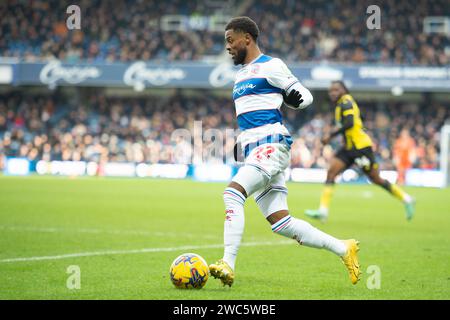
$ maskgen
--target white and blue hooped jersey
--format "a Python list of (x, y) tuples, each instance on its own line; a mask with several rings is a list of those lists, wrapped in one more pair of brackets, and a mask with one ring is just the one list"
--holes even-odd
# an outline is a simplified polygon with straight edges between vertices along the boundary
[(242, 67), (237, 73), (233, 90), (233, 97), (239, 127), (242, 132), (238, 138), (238, 140), (244, 148), (248, 143), (253, 143), (270, 135), (278, 135), (289, 136), (289, 132), (282, 123), (282, 116), (280, 110), (283, 103), (282, 91), (287, 90), (292, 86), (298, 82), (298, 80), (280, 59), (261, 54), (252, 62)]

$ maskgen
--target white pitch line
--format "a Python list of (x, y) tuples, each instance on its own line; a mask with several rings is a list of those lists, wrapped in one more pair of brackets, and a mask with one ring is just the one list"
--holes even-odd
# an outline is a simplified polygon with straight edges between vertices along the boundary
[(22, 226), (16, 226), (0, 225), (0, 230), (26, 232), (51, 233), (76, 233), (99, 234), (128, 235), (145, 236), (172, 237), (184, 237), (206, 239), (219, 239), (220, 237), (212, 235), (204, 234), (185, 233), (163, 232), (156, 232), (136, 230), (112, 230), (89, 228), (79, 228), (75, 229), (56, 227), (44, 227)]
[[(159, 248), (148, 248), (129, 250), (111, 250), (88, 252), (66, 254), (50, 256), (23, 257), (21, 258), (11, 258), (1, 259), (0, 263), (22, 262), (52, 260), (58, 260), (72, 258), (87, 257), (94, 256), (115, 255), (138, 254), (146, 253), (165, 252), (179, 251), (183, 250), (200, 249), (205, 249), (222, 248), (224, 244), (212, 244), (210, 245), (196, 245), (175, 247)], [(290, 241), (284, 241), (272, 242), (250, 242), (242, 243), (241, 246), (249, 247), (256, 246), (265, 246), (282, 245), (293, 244), (296, 242)]]

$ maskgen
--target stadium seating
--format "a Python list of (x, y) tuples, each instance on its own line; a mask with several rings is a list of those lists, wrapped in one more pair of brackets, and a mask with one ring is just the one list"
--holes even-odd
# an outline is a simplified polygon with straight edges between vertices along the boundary
[[(196, 97), (190, 97), (177, 93), (165, 98), (108, 98), (101, 94), (90, 95), (88, 105), (73, 104), (63, 97), (55, 96), (25, 96), (17, 94), (10, 94), (0, 99), (0, 155), (19, 157), (26, 157), (31, 160), (68, 160), (164, 163), (183, 163), (188, 162), (180, 148), (184, 148), (187, 141), (172, 139), (172, 131), (179, 128), (192, 129), (193, 121), (202, 121), (203, 131), (212, 128), (224, 130), (235, 127), (233, 106), (230, 99), (217, 97), (211, 93)], [(431, 169), (438, 167), (439, 139), (439, 129), (450, 116), (450, 106), (437, 104), (427, 106), (398, 103), (387, 104), (363, 103), (361, 106), (365, 123), (375, 141), (382, 169), (395, 169), (393, 147), (402, 129), (407, 129), (413, 137), (416, 146), (413, 154), (413, 167)], [(292, 110), (285, 110), (286, 123), (296, 139), (292, 149), (292, 167), (324, 168), (331, 153), (331, 149), (320, 146), (320, 137), (331, 130), (332, 113), (312, 110), (300, 113)], [(207, 162), (218, 161), (204, 149), (203, 159)], [(226, 154), (232, 149), (233, 145), (228, 144), (224, 146)], [(426, 112), (416, 112), (420, 108)], [(334, 142), (339, 145), (339, 138)]]
[[(206, 56), (217, 55), (223, 51), (223, 33), (204, 30), (180, 31), (166, 31), (161, 28), (161, 15), (180, 14), (190, 16), (214, 13), (211, 6), (212, 1), (187, 1), (177, 0), (172, 2), (115, 0), (113, 11), (105, 1), (89, 1), (82, 9), (82, 30), (67, 31), (59, 13), (64, 13), (71, 1), (37, 0), (33, 2), (10, 0), (0, 4), (0, 56), (17, 57), (29, 61), (55, 59), (74, 62), (84, 59), (91, 61), (176, 60), (200, 60)], [(284, 0), (248, 1), (248, 10), (241, 12), (232, 0), (220, 9), (222, 14), (245, 14), (255, 19), (261, 30), (260, 45), (266, 53), (294, 62), (326, 60), (346, 63), (351, 62), (404, 63), (416, 65), (447, 65), (450, 61), (449, 51), (450, 41), (446, 35), (423, 33), (423, 19), (428, 16), (450, 16), (450, 7), (447, 0), (421, 1), (394, 0), (384, 1), (381, 7), (381, 30), (372, 30), (363, 27), (367, 18), (366, 9), (372, 1), (348, 0), (343, 1), (309, 0), (300, 1)]]
[[(44, 61), (55, 58), (68, 62), (86, 61), (91, 62), (130, 62), (138, 60), (167, 61), (193, 61), (220, 55), (224, 50), (223, 31), (201, 30), (168, 31), (161, 27), (163, 15), (179, 14), (191, 17), (214, 14), (215, 10), (225, 15), (245, 14), (255, 19), (262, 31), (259, 42), (264, 52), (282, 58), (288, 62), (386, 63), (430, 66), (450, 64), (450, 39), (444, 35), (424, 33), (423, 19), (428, 16), (450, 16), (447, 0), (424, 1), (386, 0), (381, 7), (382, 26), (380, 30), (372, 30), (363, 27), (367, 18), (366, 9), (371, 1), (351, 0), (336, 1), (316, 0), (272, 0), (219, 2), (210, 0), (192, 1), (175, 0), (171, 2), (116, 0), (112, 11), (107, 1), (95, 0), (79, 3), (82, 10), (82, 30), (67, 30), (62, 18), (70, 1), (44, 0), (27, 1), (9, 0), (0, 2), (0, 57), (15, 57), (25, 61)], [(8, 93), (0, 98), (0, 156), (26, 157), (30, 159), (59, 160), (114, 161), (173, 163), (186, 161), (177, 151), (186, 141), (171, 141), (171, 134), (175, 128), (190, 128), (194, 120), (202, 120), (204, 128), (233, 128), (235, 124), (232, 100), (209, 93), (201, 97), (184, 96), (178, 92), (163, 99), (151, 98), (109, 98), (102, 94), (92, 94), (84, 104), (75, 103), (61, 95), (41, 96), (25, 92)], [(416, 147), (411, 155), (413, 168), (438, 168), (439, 129), (450, 115), (448, 105), (393, 103), (364, 103), (362, 107), (365, 123), (375, 141), (382, 169), (391, 169), (395, 167), (394, 145), (404, 127), (413, 137)], [(287, 124), (296, 137), (292, 152), (293, 167), (324, 168), (331, 153), (331, 147), (321, 148), (319, 137), (331, 129), (332, 113), (314, 110), (300, 113), (285, 111)], [(226, 151), (233, 147), (227, 144)]]

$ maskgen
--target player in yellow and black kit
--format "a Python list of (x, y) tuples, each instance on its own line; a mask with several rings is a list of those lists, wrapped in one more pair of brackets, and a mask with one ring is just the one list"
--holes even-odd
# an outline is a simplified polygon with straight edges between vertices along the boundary
[(337, 128), (330, 135), (322, 139), (323, 145), (328, 144), (335, 136), (342, 135), (344, 139), (344, 145), (335, 155), (331, 160), (327, 175), (325, 186), (323, 190), (320, 202), (320, 206), (318, 210), (306, 210), (305, 214), (311, 217), (320, 219), (324, 221), (328, 218), (329, 205), (331, 198), (336, 177), (345, 170), (354, 164), (358, 166), (367, 176), (371, 182), (384, 188), (394, 196), (402, 201), (405, 205), (407, 219), (410, 220), (414, 213), (414, 199), (396, 185), (380, 177), (379, 172), (379, 167), (375, 159), (374, 153), (372, 149), (372, 141), (368, 134), (364, 130), (359, 108), (357, 104), (342, 81), (333, 81), (329, 89), (329, 96), (332, 102), (336, 105), (335, 110), (335, 120)]

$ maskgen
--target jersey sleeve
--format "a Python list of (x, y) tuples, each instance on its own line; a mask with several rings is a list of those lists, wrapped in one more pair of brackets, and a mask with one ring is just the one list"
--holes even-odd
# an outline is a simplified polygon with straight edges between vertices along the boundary
[(335, 110), (335, 123), (338, 129), (331, 133), (331, 137), (334, 137), (338, 135), (343, 133), (354, 126), (354, 110), (352, 102), (348, 100), (345, 100), (338, 104)]
[(355, 113), (353, 106), (353, 104), (350, 100), (346, 99), (340, 103), (341, 113), (342, 111), (342, 116), (343, 118), (349, 115), (354, 115)]
[(313, 100), (313, 97), (310, 91), (301, 84), (299, 80), (295, 77), (283, 61), (275, 57), (271, 62), (270, 69), (267, 73), (266, 77), (268, 82), (273, 86), (284, 90), (288, 95), (291, 90), (295, 90), (299, 92), (302, 96), (303, 102), (299, 105), (299, 109), (303, 109), (312, 104)]
[(292, 73), (286, 65), (281, 59), (275, 58), (269, 63), (271, 63), (270, 70), (266, 76), (269, 83), (273, 86), (287, 91), (290, 87), (299, 81)]
[(345, 99), (340, 103), (340, 108), (342, 115), (341, 122), (340, 120), (342, 130), (346, 130), (352, 128), (354, 125), (354, 117), (355, 113), (354, 106), (351, 100)]

